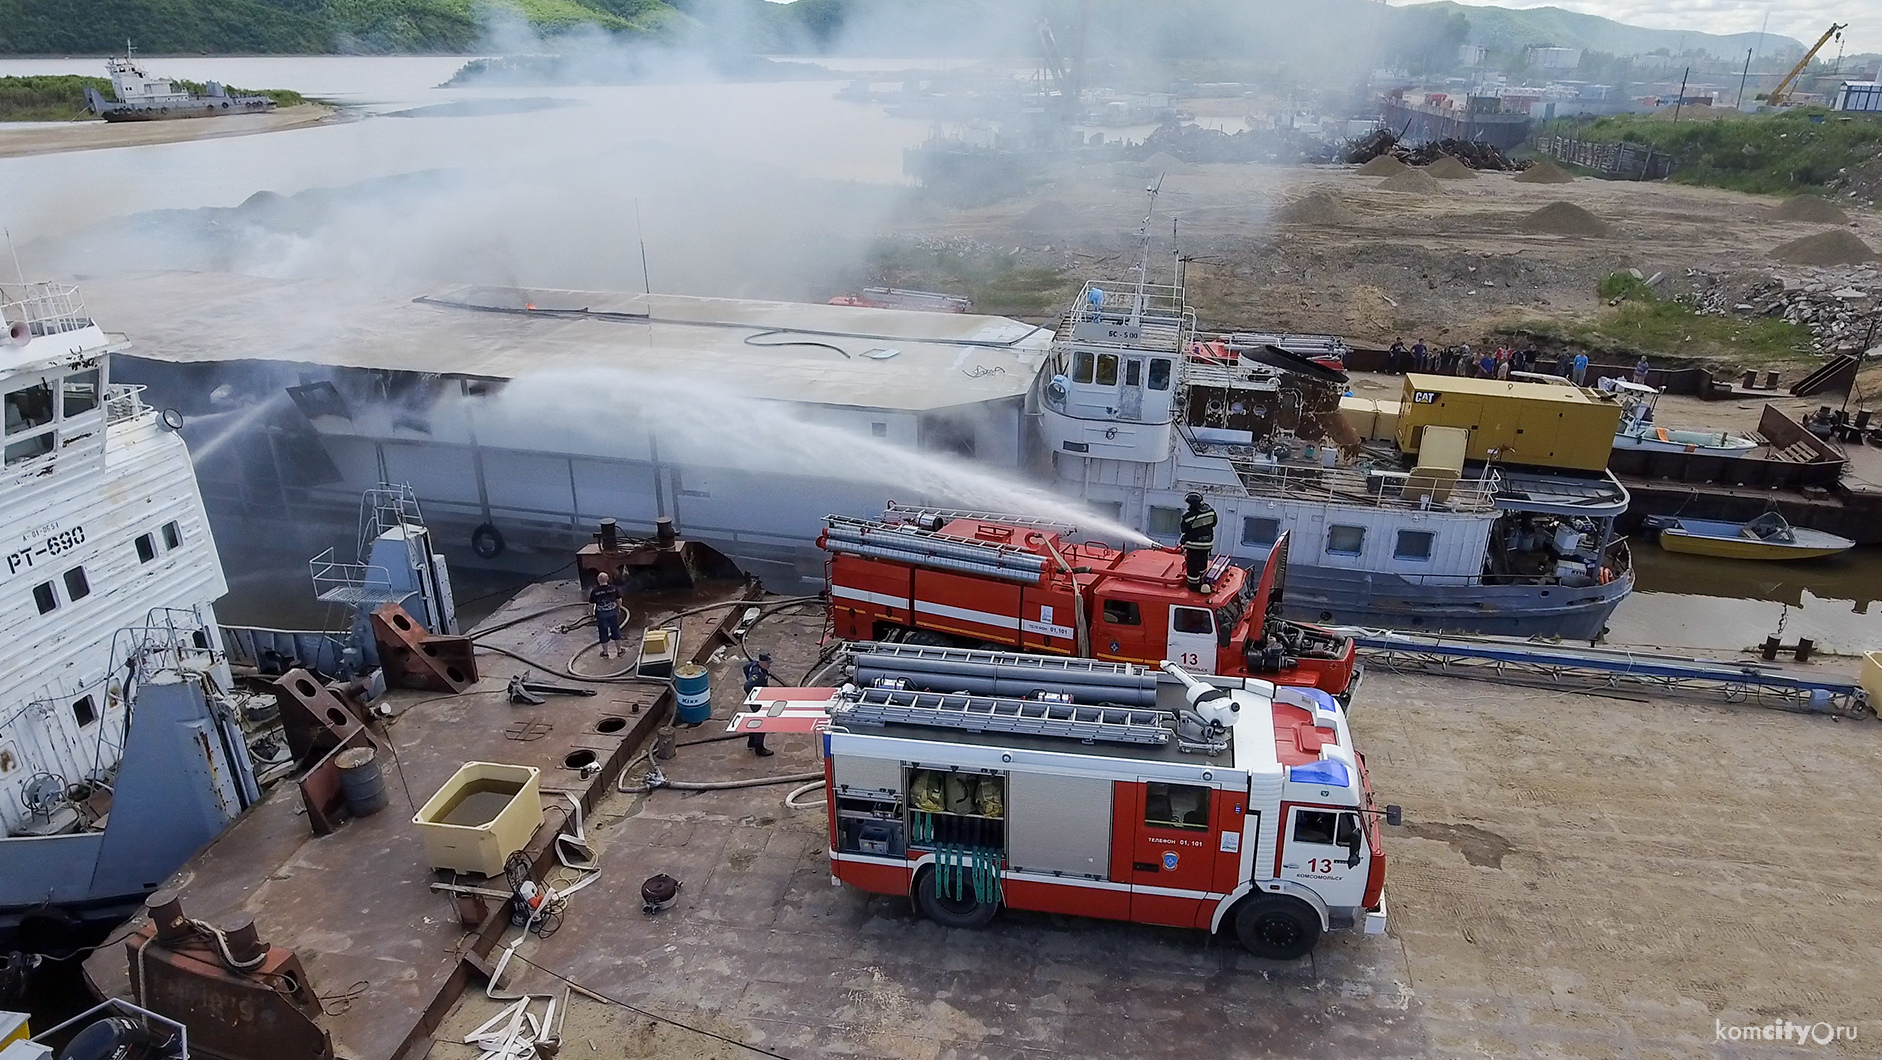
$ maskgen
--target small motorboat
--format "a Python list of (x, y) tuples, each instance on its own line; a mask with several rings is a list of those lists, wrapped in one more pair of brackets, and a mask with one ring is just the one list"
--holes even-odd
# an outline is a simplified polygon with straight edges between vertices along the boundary
[(1604, 376), (1598, 383), (1602, 392), (1621, 395), (1624, 409), (1613, 444), (1617, 449), (1634, 448), (1665, 452), (1702, 453), (1708, 455), (1735, 457), (1745, 455), (1763, 444), (1757, 439), (1745, 434), (1723, 431), (1704, 431), (1656, 426), (1654, 414), (1661, 391), (1653, 387)]
[(1852, 540), (1825, 532), (1793, 527), (1777, 512), (1771, 510), (1747, 522), (1714, 521), (1668, 517), (1650, 520), (1649, 527), (1658, 530), (1660, 545), (1665, 551), (1722, 558), (1768, 560), (1804, 560), (1837, 555), (1855, 546)]

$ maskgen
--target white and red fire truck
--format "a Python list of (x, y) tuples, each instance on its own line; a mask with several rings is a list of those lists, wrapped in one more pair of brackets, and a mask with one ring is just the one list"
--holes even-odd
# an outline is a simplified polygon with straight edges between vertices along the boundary
[(1356, 648), (1350, 637), (1278, 618), (1286, 568), (1287, 536), (1277, 542), (1258, 578), (1217, 555), (1209, 566), (1203, 593), (1188, 589), (1181, 550), (1155, 547), (1121, 552), (1099, 543), (1069, 543), (1051, 527), (1021, 524), (1006, 517), (950, 516), (892, 508), (884, 521), (830, 516), (818, 544), (831, 554), (828, 581), (836, 636), (852, 641), (899, 639), (922, 644), (1008, 647), (1026, 651), (1151, 665), (1168, 658), (1191, 672), (1258, 677), (1280, 684), (1316, 687), (1349, 698), (1356, 678)]
[(828, 845), (834, 879), (869, 892), (909, 896), (924, 915), (951, 927), (981, 926), (1004, 907), (1230, 932), (1256, 955), (1287, 960), (1306, 954), (1325, 931), (1363, 925), (1368, 934), (1385, 931), (1385, 861), (1378, 818), (1398, 824), (1398, 807), (1375, 808), (1363, 757), (1356, 751), (1341, 707), (1320, 689), (1276, 686), (1258, 679), (1194, 676), (1165, 662), (1166, 675), (1131, 665), (1006, 653), (874, 644), (856, 648), (851, 683), (839, 688), (755, 689), (729, 731), (821, 731), (828, 793)]

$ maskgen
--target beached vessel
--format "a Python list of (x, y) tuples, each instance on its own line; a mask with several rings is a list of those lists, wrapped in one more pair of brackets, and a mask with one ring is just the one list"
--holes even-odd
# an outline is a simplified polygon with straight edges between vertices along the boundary
[(1659, 543), (1666, 551), (1721, 558), (1760, 560), (1806, 560), (1836, 555), (1855, 547), (1852, 540), (1822, 531), (1793, 527), (1778, 512), (1770, 511), (1743, 523), (1666, 517), (1650, 521), (1649, 526), (1657, 525)]
[(1706, 431), (1660, 426), (1655, 421), (1657, 402), (1662, 392), (1658, 388), (1609, 377), (1599, 381), (1601, 391), (1618, 394), (1623, 402), (1622, 418), (1613, 443), (1615, 448), (1723, 456), (1743, 456), (1764, 444), (1758, 439), (1745, 434), (1727, 431)]
[(0, 657), (0, 930), (16, 928), (23, 946), (72, 944), (68, 930), (83, 920), (118, 920), (256, 797), (248, 750), (227, 696), (231, 683), (211, 605), (227, 588), (177, 419), (143, 404), (141, 388), (111, 383), (109, 356), (127, 344), (99, 329), (71, 286), (0, 287), (0, 384), (5, 410), (4, 467), (0, 471), (0, 578), (0, 632), (7, 647)]
[(276, 101), (266, 96), (231, 96), (218, 82), (208, 82), (202, 95), (195, 94), (167, 79), (152, 77), (137, 64), (128, 52), (124, 58), (112, 57), (105, 60), (116, 98), (110, 101), (88, 86), (85, 91), (88, 108), (108, 122), (153, 121), (267, 112), (276, 109)]

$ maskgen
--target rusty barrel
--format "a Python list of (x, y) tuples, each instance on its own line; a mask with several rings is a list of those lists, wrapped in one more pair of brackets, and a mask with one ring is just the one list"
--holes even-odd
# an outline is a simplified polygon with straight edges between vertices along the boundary
[(336, 755), (334, 761), (339, 770), (343, 796), (348, 810), (356, 817), (370, 816), (384, 809), (389, 804), (384, 782), (373, 747), (350, 748)]

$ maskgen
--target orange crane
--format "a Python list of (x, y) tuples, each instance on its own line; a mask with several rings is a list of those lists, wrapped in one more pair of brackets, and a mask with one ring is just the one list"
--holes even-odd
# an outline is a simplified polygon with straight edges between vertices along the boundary
[(1766, 102), (1774, 107), (1783, 105), (1795, 83), (1821, 49), (1834, 37), (1840, 37), (1841, 31), (1847, 28), (1848, 24), (1837, 24), (1833, 23), (1773, 90), (1766, 96)]

